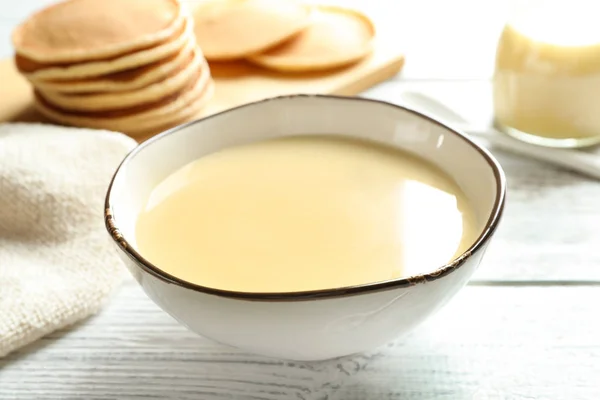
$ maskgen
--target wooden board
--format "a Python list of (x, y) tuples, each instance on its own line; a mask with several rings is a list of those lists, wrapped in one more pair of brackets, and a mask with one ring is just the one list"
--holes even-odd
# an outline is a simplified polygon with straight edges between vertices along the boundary
[[(403, 66), (404, 58), (392, 41), (388, 44), (379, 39), (375, 44), (374, 51), (370, 57), (350, 67), (327, 73), (297, 74), (284, 74), (271, 72), (243, 62), (211, 65), (212, 74), (216, 84), (215, 96), (199, 117), (209, 115), (242, 104), (274, 96), (299, 93), (315, 93), (324, 94), (355, 95), (397, 74)], [(49, 122), (34, 110), (32, 102), (31, 86), (17, 71), (11, 58), (0, 61), (0, 122)]]

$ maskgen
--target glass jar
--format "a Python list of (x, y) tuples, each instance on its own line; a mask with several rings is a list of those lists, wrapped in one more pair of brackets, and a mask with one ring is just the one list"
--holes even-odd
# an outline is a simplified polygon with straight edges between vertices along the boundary
[(530, 0), (517, 2), (512, 17), (505, 26), (498, 43), (493, 84), (495, 124), (498, 129), (523, 141), (553, 147), (582, 147), (600, 143), (600, 24), (597, 14), (600, 4), (593, 0)]

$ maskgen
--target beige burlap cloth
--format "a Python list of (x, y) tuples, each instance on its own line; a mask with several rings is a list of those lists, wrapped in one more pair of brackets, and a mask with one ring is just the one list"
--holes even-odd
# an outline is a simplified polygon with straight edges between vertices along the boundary
[(96, 312), (121, 281), (125, 272), (104, 229), (102, 212), (105, 192), (111, 177), (120, 161), (135, 144), (132, 139), (117, 133), (32, 124), (0, 124), (0, 357), (53, 331), (71, 324)]

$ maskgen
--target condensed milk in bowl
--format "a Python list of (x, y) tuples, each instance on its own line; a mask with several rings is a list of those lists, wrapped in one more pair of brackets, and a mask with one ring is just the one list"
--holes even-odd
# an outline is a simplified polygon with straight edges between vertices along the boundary
[(406, 333), (447, 302), (467, 281), (477, 267), (502, 215), (506, 183), (501, 168), (489, 153), (458, 132), (412, 110), (375, 100), (326, 96), (295, 95), (270, 99), (238, 107), (173, 129), (147, 141), (130, 153), (116, 172), (106, 197), (105, 224), (129, 270), (152, 300), (188, 328), (212, 340), (266, 356), (297, 360), (322, 360), (370, 350)]

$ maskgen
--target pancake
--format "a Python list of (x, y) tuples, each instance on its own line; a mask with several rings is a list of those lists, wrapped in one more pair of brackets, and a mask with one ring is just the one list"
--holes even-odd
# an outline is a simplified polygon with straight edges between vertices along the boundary
[(42, 91), (52, 91), (60, 93), (76, 93), (109, 92), (126, 91), (141, 88), (165, 78), (186, 65), (189, 61), (189, 57), (191, 53), (196, 47), (195, 41), (188, 41), (185, 46), (181, 51), (156, 62), (147, 65), (105, 75), (99, 77), (78, 79), (62, 80), (49, 80), (33, 79), (32, 82), (36, 87)]
[(140, 105), (121, 110), (89, 112), (69, 112), (53, 105), (36, 95), (35, 104), (40, 113), (52, 120), (61, 124), (100, 129), (108, 129), (128, 133), (143, 133), (172, 121), (189, 116), (190, 112), (199, 110), (212, 98), (213, 84), (208, 67), (201, 69), (196, 80), (181, 91), (154, 102)]
[(146, 65), (163, 59), (180, 51), (191, 41), (195, 41), (193, 30), (193, 21), (188, 17), (180, 30), (172, 37), (156, 46), (127, 54), (111, 59), (62, 65), (45, 65), (33, 62), (17, 55), (16, 60), (16, 65), (20, 72), (24, 74), (26, 78), (32, 82), (40, 80), (69, 79), (95, 77), (126, 70)]
[(214, 82), (211, 78), (207, 83), (201, 96), (177, 111), (160, 117), (155, 117), (141, 124), (136, 124), (130, 128), (126, 127), (122, 130), (137, 139), (147, 138), (151, 135), (154, 135), (171, 128), (200, 117), (200, 113), (206, 106), (214, 94), (215, 87)]
[(161, 99), (174, 93), (179, 92), (198, 76), (198, 71), (202, 68), (208, 68), (198, 48), (188, 56), (187, 64), (185, 64), (166, 79), (160, 80), (145, 87), (131, 91), (100, 93), (72, 94), (63, 94), (55, 92), (49, 92), (38, 90), (40, 96), (49, 103), (59, 107), (64, 110), (73, 111), (96, 111), (120, 109), (152, 102)]
[(181, 6), (178, 0), (67, 0), (48, 7), (34, 14), (14, 30), (12, 40), (17, 53), (31, 60), (43, 63), (68, 62), (70, 63), (111, 57), (153, 46), (173, 35), (183, 24)]
[(229, 60), (242, 58), (265, 50), (286, 40), (299, 32), (309, 23), (310, 8), (294, 0), (214, 0), (199, 6), (194, 12), (195, 24), (195, 31), (198, 42), (207, 60)]
[(249, 61), (266, 68), (279, 71), (294, 72), (303, 72), (325, 70), (341, 67), (358, 61), (367, 56), (372, 50), (372, 42), (375, 35), (375, 30), (373, 24), (367, 16), (355, 11), (338, 7), (316, 6), (311, 14), (311, 22), (309, 26), (297, 35), (283, 43), (264, 52), (248, 57)]

